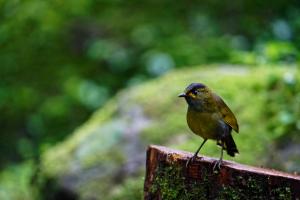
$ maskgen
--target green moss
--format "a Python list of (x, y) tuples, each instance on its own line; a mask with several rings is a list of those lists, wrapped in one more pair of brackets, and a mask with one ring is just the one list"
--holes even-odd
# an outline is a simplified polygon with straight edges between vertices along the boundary
[(288, 200), (292, 199), (291, 189), (288, 187), (280, 187), (273, 189), (271, 192), (272, 196), (276, 196), (277, 198), (275, 199), (282, 200)]
[[(296, 84), (284, 84), (284, 73), (291, 73), (292, 69), (271, 66), (267, 66), (255, 68), (240, 68), (228, 67), (218, 68), (213, 66), (198, 68), (187, 68), (170, 73), (153, 81), (130, 88), (120, 93), (104, 107), (98, 111), (81, 127), (74, 132), (73, 136), (45, 153), (43, 157), (44, 170), (50, 175), (54, 175), (63, 173), (68, 170), (75, 157), (79, 147), (84, 147), (83, 141), (87, 141), (92, 135), (99, 135), (99, 138), (94, 137), (94, 141), (105, 141), (101, 135), (106, 134), (106, 131), (99, 132), (103, 126), (107, 126), (107, 123), (112, 124), (116, 124), (120, 115), (119, 110), (125, 107), (140, 106), (145, 116), (149, 119), (151, 124), (140, 131), (143, 144), (153, 143), (160, 144), (166, 144), (177, 135), (185, 134), (188, 140), (179, 144), (177, 148), (191, 151), (195, 151), (201, 140), (198, 136), (194, 136), (188, 128), (185, 121), (186, 105), (182, 99), (177, 98), (177, 94), (183, 91), (186, 86), (192, 82), (203, 82), (210, 86), (215, 92), (221, 95), (232, 109), (236, 116), (240, 125), (240, 134), (233, 135), (242, 156), (237, 156), (235, 160), (243, 163), (250, 164), (255, 163), (264, 164), (264, 160), (257, 160), (258, 155), (264, 155), (268, 154), (269, 146), (264, 144), (270, 144), (270, 138), (282, 137), (290, 130), (291, 124), (281, 125), (280, 118), (285, 119), (287, 115), (277, 113), (284, 109), (290, 110), (295, 108), (290, 108), (278, 106), (278, 100), (281, 105), (288, 101), (290, 105), (297, 105), (296, 100), (300, 98), (288, 98), (294, 90), (300, 90)], [(206, 155), (218, 157), (219, 149), (215, 147), (214, 143), (209, 143), (200, 151)], [(92, 158), (84, 158), (84, 163), (88, 163), (89, 166), (99, 158), (104, 157), (91, 151), (88, 155)], [(280, 91), (268, 89), (274, 88), (277, 84), (284, 85), (279, 87)], [(107, 133), (112, 137), (118, 139), (118, 134), (113, 134)], [(294, 120), (292, 125), (296, 128), (298, 122)], [(298, 119), (297, 115), (293, 115), (291, 119)], [(97, 149), (97, 152), (102, 152), (107, 150)], [(225, 155), (225, 159), (232, 159), (232, 158)], [(86, 146), (90, 145), (90, 142), (86, 142)], [(64, 163), (63, 166), (56, 163)], [(285, 91), (289, 88), (290, 93)], [(286, 94), (286, 97), (281, 95)]]
[(167, 163), (160, 163), (155, 172), (155, 177), (150, 189), (150, 195), (154, 198), (158, 196), (165, 200), (179, 199), (184, 200), (214, 199), (225, 200), (229, 199), (236, 200), (246, 200), (254, 199), (258, 200), (271, 199), (280, 199), (284, 200), (291, 199), (291, 189), (287, 186), (282, 186), (286, 183), (281, 183), (281, 186), (274, 186), (270, 192), (267, 178), (256, 177), (252, 177), (248, 175), (243, 176), (232, 176), (233, 180), (230, 180), (235, 184), (219, 184), (218, 182), (219, 174), (214, 173), (210, 174), (202, 167), (201, 177), (196, 179), (191, 178), (187, 178), (186, 173), (184, 168), (177, 166), (174, 162), (173, 164)]
[(220, 199), (225, 199), (223, 200), (230, 199), (237, 199), (235, 200), (242, 199), (240, 200), (252, 198), (253, 199), (259, 199), (263, 200), (267, 198), (268, 196), (267, 189), (265, 192), (263, 189), (265, 185), (264, 181), (258, 181), (251, 177), (246, 178), (239, 176), (238, 176), (236, 180), (240, 183), (242, 183), (241, 185), (237, 184), (236, 186), (226, 185), (227, 186), (222, 186), (220, 191), (219, 198)]
[(151, 187), (150, 191), (152, 195), (156, 195), (159, 193), (162, 199), (167, 200), (177, 199), (186, 200), (190, 200), (195, 199), (199, 200), (206, 199), (207, 189), (210, 187), (210, 183), (207, 177), (207, 172), (203, 171), (202, 175), (202, 180), (201, 182), (194, 180), (187, 180), (183, 173), (183, 169), (181, 167), (174, 165), (160, 165), (156, 170), (156, 175), (152, 186)]
[(223, 186), (221, 192), (220, 190), (220, 195), (218, 199), (223, 200), (228, 200), (226, 199), (235, 200), (242, 200), (240, 191), (238, 191), (238, 190), (234, 188), (229, 186), (229, 187), (227, 186)]
[(177, 167), (168, 166), (163, 169), (159, 168), (157, 171), (157, 175), (154, 181), (154, 184), (151, 190), (152, 193), (156, 193), (159, 192), (162, 198), (167, 200), (172, 199), (182, 199), (182, 194), (187, 192), (185, 187), (184, 186), (184, 177), (182, 177), (180, 173), (181, 169)]

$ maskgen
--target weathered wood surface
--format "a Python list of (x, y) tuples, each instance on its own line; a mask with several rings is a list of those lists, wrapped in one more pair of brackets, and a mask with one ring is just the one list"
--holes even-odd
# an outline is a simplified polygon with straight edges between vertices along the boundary
[(146, 174), (144, 188), (144, 200), (194, 199), (196, 200), (205, 199), (269, 199), (300, 199), (300, 176), (269, 169), (260, 168), (243, 165), (234, 162), (224, 161), (218, 173), (212, 171), (215, 159), (207, 157), (202, 157), (196, 160), (186, 167), (186, 161), (192, 154), (187, 152), (175, 150), (159, 146), (149, 146), (147, 151)]

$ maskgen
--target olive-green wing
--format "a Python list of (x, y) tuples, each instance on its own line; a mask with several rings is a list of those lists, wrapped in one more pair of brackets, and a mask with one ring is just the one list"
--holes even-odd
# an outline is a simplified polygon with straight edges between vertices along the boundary
[(213, 98), (214, 98), (220, 113), (221, 113), (222, 116), (224, 121), (232, 128), (238, 133), (239, 132), (239, 128), (238, 125), (237, 120), (234, 115), (233, 113), (225, 103), (222, 99), (222, 98), (217, 95), (218, 94), (213, 93)]

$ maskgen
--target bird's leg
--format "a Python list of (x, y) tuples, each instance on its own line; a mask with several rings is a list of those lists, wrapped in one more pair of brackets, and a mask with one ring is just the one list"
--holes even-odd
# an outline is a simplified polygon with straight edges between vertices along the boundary
[(208, 139), (204, 139), (204, 140), (199, 147), (193, 156), (189, 158), (186, 164), (186, 167), (188, 167), (189, 163), (192, 162), (193, 162), (193, 161), (197, 156), (200, 150), (207, 140)]
[(217, 161), (216, 161), (215, 165), (214, 163), (213, 171), (215, 171), (215, 168), (217, 167), (219, 171), (220, 169), (220, 167), (223, 161), (223, 156), (224, 144), (222, 140), (221, 145), (221, 152), (220, 159)]

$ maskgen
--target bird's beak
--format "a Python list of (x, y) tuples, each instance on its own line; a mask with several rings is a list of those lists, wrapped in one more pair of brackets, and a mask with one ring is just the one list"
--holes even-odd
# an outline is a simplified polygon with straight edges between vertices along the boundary
[(177, 96), (179, 97), (186, 97), (186, 94), (184, 93), (182, 93)]

